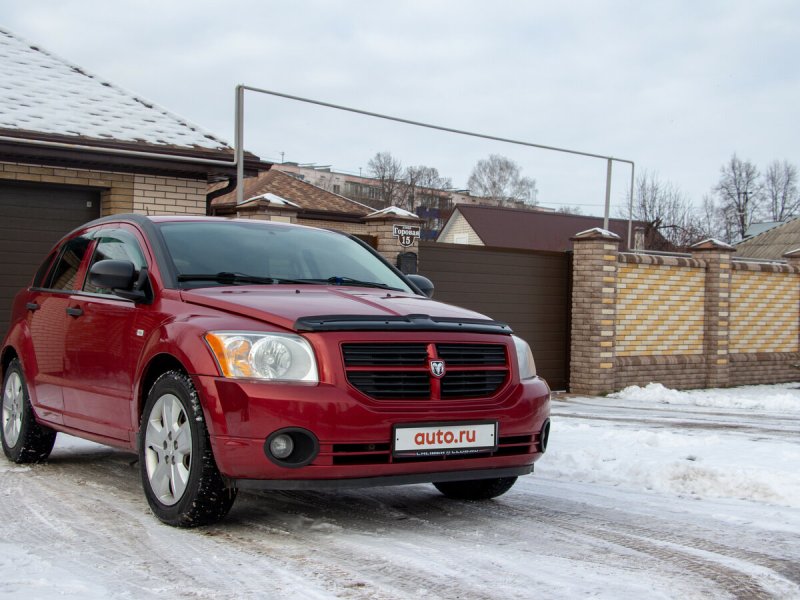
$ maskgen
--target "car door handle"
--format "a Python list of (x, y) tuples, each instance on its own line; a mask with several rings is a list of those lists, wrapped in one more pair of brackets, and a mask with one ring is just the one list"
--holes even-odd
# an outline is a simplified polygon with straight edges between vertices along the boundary
[(70, 307), (66, 309), (66, 313), (71, 316), (74, 317), (79, 317), (83, 315), (83, 310), (79, 307)]
[(26, 309), (29, 311), (35, 311), (40, 309), (40, 305), (34, 302), (30, 302), (26, 304)]

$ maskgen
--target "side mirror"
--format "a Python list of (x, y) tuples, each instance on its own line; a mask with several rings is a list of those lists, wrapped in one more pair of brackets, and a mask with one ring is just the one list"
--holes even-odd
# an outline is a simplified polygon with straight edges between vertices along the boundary
[(147, 279), (146, 269), (143, 268), (137, 279), (135, 265), (131, 261), (119, 260), (101, 260), (92, 265), (89, 272), (89, 282), (96, 287), (104, 289), (111, 289), (115, 295), (138, 303), (146, 299), (146, 294), (141, 288)]
[(432, 298), (434, 294), (434, 285), (431, 280), (421, 275), (415, 274), (410, 274), (405, 276), (425, 295), (430, 298)]

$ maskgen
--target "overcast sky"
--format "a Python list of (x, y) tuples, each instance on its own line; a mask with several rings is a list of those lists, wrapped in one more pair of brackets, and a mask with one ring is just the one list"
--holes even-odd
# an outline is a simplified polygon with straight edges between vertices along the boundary
[[(41, 0), (29, 1), (0, 0), (0, 24), (13, 32), (114, 83), (158, 104), (233, 142), (234, 86), (240, 83), (451, 127), (633, 160), (637, 169), (655, 171), (698, 203), (717, 181), (720, 167), (734, 152), (764, 168), (774, 158), (800, 165), (797, 112), (800, 107), (800, 3), (795, 0), (650, 2), (435, 1), (245, 1), (161, 0), (157, 2)], [(494, 143), (382, 122), (250, 93), (246, 98), (245, 147), (263, 158), (321, 164), (357, 173), (377, 151), (390, 151), (407, 165), (429, 164), (463, 187), (476, 160), (497, 152), (515, 159), (538, 184), (540, 202), (546, 206), (577, 205), (585, 214), (602, 214), (606, 167), (604, 161)], [(612, 196), (615, 215), (630, 184), (629, 166), (615, 163)]]

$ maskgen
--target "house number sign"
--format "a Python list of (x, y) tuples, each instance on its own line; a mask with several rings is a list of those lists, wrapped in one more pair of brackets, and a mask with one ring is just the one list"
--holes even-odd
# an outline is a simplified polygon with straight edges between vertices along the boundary
[(398, 238), (402, 247), (409, 247), (413, 245), (416, 239), (420, 237), (420, 226), (408, 226), (395, 224), (393, 227), (393, 237)]

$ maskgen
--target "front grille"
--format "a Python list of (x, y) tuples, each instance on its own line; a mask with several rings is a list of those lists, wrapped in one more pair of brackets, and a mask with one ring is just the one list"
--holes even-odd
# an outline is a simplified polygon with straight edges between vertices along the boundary
[(382, 400), (393, 399), (427, 399), (430, 395), (430, 381), (426, 372), (405, 372), (389, 371), (385, 372), (373, 371), (348, 372), (348, 379), (351, 384), (365, 394), (374, 398)]
[(347, 466), (418, 462), (427, 462), (453, 460), (467, 460), (497, 456), (506, 456), (530, 454), (539, 451), (536, 445), (536, 436), (527, 435), (509, 436), (500, 438), (497, 450), (464, 456), (459, 455), (453, 456), (441, 455), (414, 457), (393, 457), (390, 443), (355, 444), (334, 444), (329, 459), (332, 465), (342, 465)]
[(342, 349), (346, 366), (398, 366), (425, 365), (427, 361), (427, 344), (343, 344)]
[(495, 344), (437, 344), (437, 350), (440, 358), (446, 361), (449, 366), (478, 365), (487, 365), (502, 366), (506, 364), (506, 354), (504, 346)]
[(484, 397), (494, 395), (505, 381), (506, 371), (464, 371), (448, 373), (442, 380), (441, 395), (442, 399), (465, 398)]
[[(507, 381), (509, 374), (506, 346), (502, 344), (414, 343), (346, 343), (341, 346), (348, 380), (351, 385), (369, 397), (379, 400), (453, 400), (486, 398), (496, 395)], [(444, 360), (446, 367), (445, 375), (440, 379), (433, 377), (428, 364), (430, 360)]]

